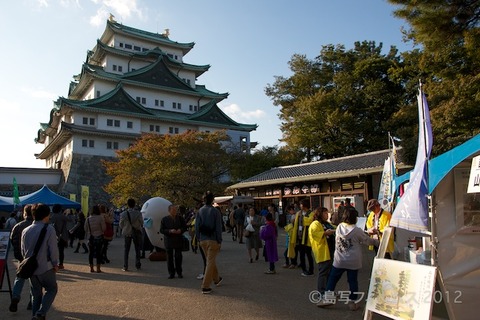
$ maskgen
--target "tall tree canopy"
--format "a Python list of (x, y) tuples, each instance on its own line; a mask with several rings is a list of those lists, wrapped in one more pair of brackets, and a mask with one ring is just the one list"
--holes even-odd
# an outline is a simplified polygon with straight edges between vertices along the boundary
[(117, 152), (118, 158), (114, 161), (105, 161), (106, 172), (113, 180), (104, 188), (112, 197), (113, 203), (119, 206), (125, 204), (127, 199), (131, 197), (144, 201), (156, 196), (165, 198), (175, 203), (186, 205), (196, 204), (194, 198), (199, 198), (207, 190), (220, 194), (226, 186), (222, 184), (222, 179), (229, 170), (230, 162), (230, 157), (222, 145), (229, 139), (223, 130), (215, 133), (205, 133), (193, 131), (189, 131), (182, 134), (172, 135), (145, 134), (131, 147)]
[[(388, 0), (397, 6), (396, 16), (406, 20), (411, 28), (405, 31), (406, 37), (422, 47), (415, 60), (416, 66), (426, 84), (425, 88), (431, 112), (431, 117), (434, 136), (434, 154), (440, 154), (462, 143), (480, 132), (480, 114), (479, 110), (480, 102), (480, 1), (464, 1), (456, 0), (452, 1), (432, 0), (413, 1), (407, 0)], [(405, 112), (396, 115), (395, 123), (405, 125)], [(407, 146), (413, 144), (407, 142)]]
[(337, 157), (387, 148), (388, 144), (389, 119), (399, 110), (399, 104), (404, 94), (402, 83), (392, 77), (391, 70), (399, 66), (401, 60), (395, 47), (391, 47), (387, 54), (382, 54), (382, 44), (378, 45), (371, 41), (356, 42), (353, 49), (347, 51), (343, 45), (324, 45), (319, 56), (312, 60), (307, 59), (304, 55), (294, 54), (289, 63), (293, 75), (288, 78), (277, 76), (274, 83), (267, 85), (265, 92), (280, 109), (281, 128), (283, 132), (283, 139), (290, 148), (303, 151), (307, 161), (318, 159)]

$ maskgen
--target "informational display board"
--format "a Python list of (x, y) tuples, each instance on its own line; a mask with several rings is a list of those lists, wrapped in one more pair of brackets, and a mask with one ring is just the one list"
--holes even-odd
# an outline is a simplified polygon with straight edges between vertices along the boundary
[(469, 180), (467, 192), (470, 193), (480, 193), (480, 156), (479, 156), (472, 158), (472, 161)]
[(425, 320), (431, 318), (431, 312), (433, 305), (433, 298), (435, 290), (436, 267), (416, 264), (387, 259), (383, 259), (375, 258), (373, 266), (364, 319), (371, 319), (373, 312), (393, 319), (402, 320), (406, 319), (415, 320)]

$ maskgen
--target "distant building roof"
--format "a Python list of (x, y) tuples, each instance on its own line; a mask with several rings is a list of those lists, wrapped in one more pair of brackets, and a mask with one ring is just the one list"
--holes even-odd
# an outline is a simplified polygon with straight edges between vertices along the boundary
[[(382, 150), (373, 152), (333, 159), (324, 160), (315, 162), (285, 166), (273, 168), (228, 187), (228, 189), (234, 189), (263, 186), (275, 184), (290, 183), (301, 181), (310, 181), (346, 177), (357, 175), (362, 175), (382, 172), (383, 170), (385, 161), (389, 155), (389, 150)], [(406, 167), (402, 162), (396, 165), (402, 168)]]

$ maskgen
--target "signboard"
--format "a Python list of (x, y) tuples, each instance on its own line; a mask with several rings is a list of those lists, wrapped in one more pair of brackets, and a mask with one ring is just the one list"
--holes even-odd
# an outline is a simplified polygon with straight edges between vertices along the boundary
[(467, 193), (470, 175), (471, 176), (469, 168), (455, 168), (454, 173), (455, 200), (456, 216), (457, 232), (469, 234), (480, 234), (480, 196), (476, 193)]
[(468, 185), (467, 193), (480, 193), (480, 156), (477, 156), (472, 159), (472, 163), (471, 167), (469, 180)]
[(6, 268), (7, 268), (7, 262), (9, 247), (9, 241), (10, 231), (8, 230), (0, 230), (0, 287), (1, 289)]
[(393, 319), (404, 320), (404, 319), (417, 320), (421, 320), (430, 319), (433, 305), (433, 299), (436, 275), (436, 267), (409, 263), (395, 260), (375, 258), (371, 278), (366, 307), (367, 311), (365, 315), (365, 319), (371, 317), (371, 311)]

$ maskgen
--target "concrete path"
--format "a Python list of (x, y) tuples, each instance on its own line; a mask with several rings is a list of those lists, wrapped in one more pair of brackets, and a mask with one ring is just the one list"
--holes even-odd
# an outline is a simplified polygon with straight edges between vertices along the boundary
[[(117, 238), (112, 241), (109, 251), (110, 264), (103, 265), (104, 274), (89, 273), (88, 255), (74, 252), (70, 247), (65, 251), (65, 268), (57, 274), (59, 293), (46, 319), (104, 320), (121, 319), (256, 319), (363, 319), (363, 308), (354, 312), (350, 311), (347, 305), (339, 303), (335, 306), (323, 309), (318, 307), (309, 300), (309, 293), (316, 288), (317, 277), (302, 277), (300, 269), (282, 269), (283, 257), (276, 265), (277, 275), (265, 275), (268, 265), (262, 258), (252, 264), (248, 262), (245, 245), (233, 242), (229, 233), (224, 233), (224, 242), (217, 261), (220, 273), (224, 279), (220, 287), (213, 286), (213, 292), (209, 295), (202, 294), (200, 289), (201, 281), (195, 278), (202, 270), (202, 260), (200, 254), (185, 251), (183, 264), (184, 278), (167, 279), (168, 274), (166, 262), (153, 262), (142, 258), (142, 270), (125, 272), (121, 270), (123, 263), (123, 238)], [(0, 319), (31, 319), (31, 313), (26, 310), (28, 290), (26, 285), (16, 313), (8, 312), (10, 300), (9, 293), (0, 293)], [(364, 260), (364, 267), (359, 274), (359, 285), (360, 291), (368, 292), (369, 280), (373, 254), (365, 249)], [(283, 254), (285, 238), (283, 232), (278, 239), (279, 254)], [(339, 283), (338, 290), (348, 290), (345, 274)], [(12, 281), (14, 276), (14, 267), (10, 253), (9, 264)], [(133, 247), (130, 256), (130, 266), (133, 266)], [(5, 280), (1, 289), (9, 288)], [(376, 315), (374, 319), (384, 319)]]

